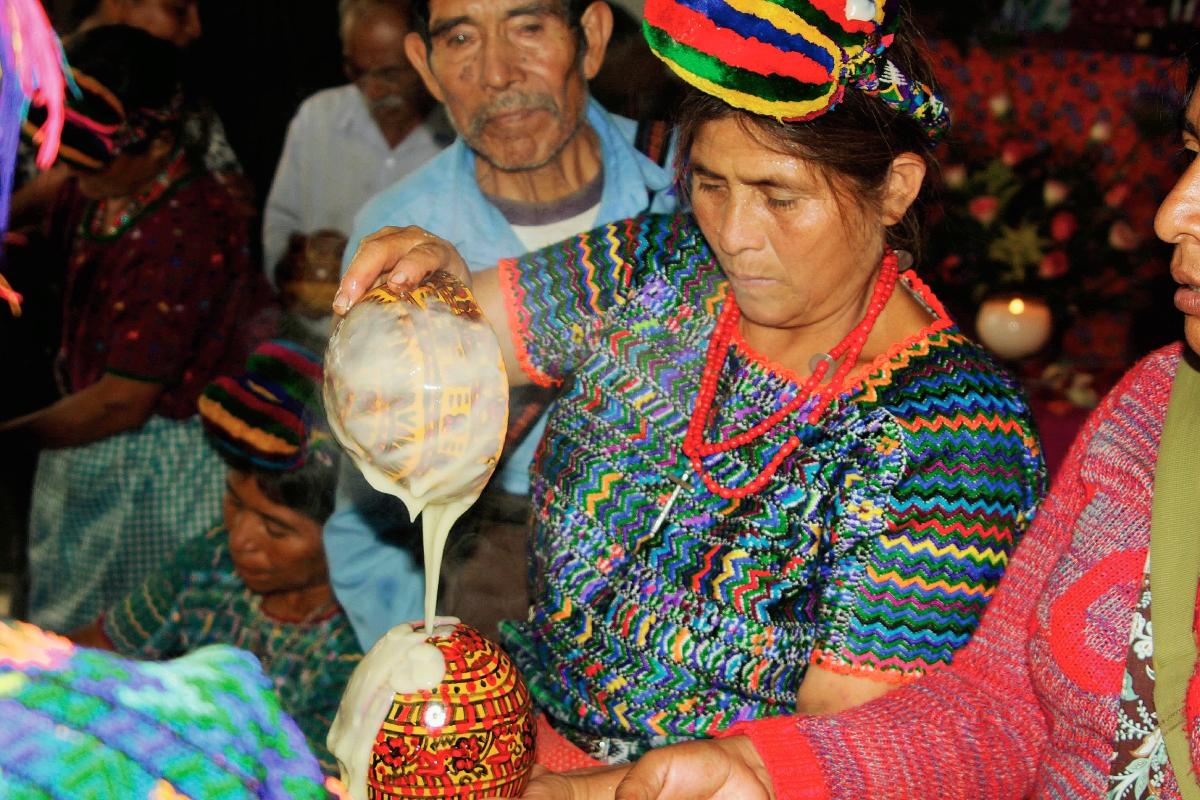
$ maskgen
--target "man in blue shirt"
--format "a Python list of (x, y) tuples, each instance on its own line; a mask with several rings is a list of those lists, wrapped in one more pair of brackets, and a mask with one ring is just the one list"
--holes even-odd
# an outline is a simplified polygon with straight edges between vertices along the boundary
[[(670, 173), (634, 149), (635, 122), (611, 115), (588, 97), (587, 82), (600, 69), (613, 23), (610, 7), (596, 0), (413, 0), (413, 31), (406, 40), (406, 52), (430, 91), (445, 106), (460, 138), (418, 172), (372, 199), (357, 215), (342, 270), (348, 265), (363, 238), (386, 226), (418, 226), (451, 242), (475, 271), (593, 228), (648, 211), (673, 211)], [(359, 476), (344, 472), (337, 508), (324, 530), (334, 590), (347, 612), (365, 650), (393, 626), (422, 616), (424, 581), (408, 552), (385, 541), (389, 530), (407, 519), (402, 505), (371, 490)], [(544, 428), (544, 416), (510, 455), (488, 490), (500, 498), (493, 505), (511, 509), (513, 500), (529, 493), (529, 468)], [(498, 594), (524, 597), (523, 547), (510, 541), (486, 559), (482, 572)], [(494, 620), (483, 610), (475, 620), (460, 607), (505, 604), (506, 597), (462, 598), (449, 608), (488, 631)], [(340, 294), (334, 307), (346, 305)], [(480, 546), (488, 547), (486, 529)]]

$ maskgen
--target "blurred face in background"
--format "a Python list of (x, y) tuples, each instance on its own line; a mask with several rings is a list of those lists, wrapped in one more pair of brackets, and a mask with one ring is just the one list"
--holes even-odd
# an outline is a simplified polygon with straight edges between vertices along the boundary
[(424, 96), (420, 77), (406, 56), (404, 42), (409, 29), (408, 20), (388, 6), (365, 2), (350, 11), (344, 21), (343, 34), (344, 67), (347, 76), (360, 89), (376, 122), (385, 129), (403, 122), (413, 115), (421, 113), (421, 101)]
[(430, 0), (430, 48), (416, 32), (408, 36), (408, 53), (434, 97), (445, 103), (454, 126), (479, 156), (500, 171), (537, 170), (558, 156), (578, 131), (587, 107), (587, 81), (598, 72), (612, 27), (612, 12), (605, 3), (595, 2), (585, 11), (581, 22), (584, 44), (581, 52), (578, 33), (569, 26), (560, 0)]
[(159, 38), (170, 41), (180, 47), (185, 47), (201, 35), (201, 27), (196, 0), (110, 0), (113, 22), (142, 29)]

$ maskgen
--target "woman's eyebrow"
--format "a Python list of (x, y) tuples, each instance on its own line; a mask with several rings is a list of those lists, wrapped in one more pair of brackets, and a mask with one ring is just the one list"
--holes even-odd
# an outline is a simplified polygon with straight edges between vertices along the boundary
[[(274, 516), (257, 511), (254, 511), (266, 520), (271, 522), (290, 531), (296, 530), (291, 524)], [(231, 482), (227, 480), (226, 485), (227, 490), (240, 505), (245, 506), (245, 502), (240, 496), (234, 488)]]

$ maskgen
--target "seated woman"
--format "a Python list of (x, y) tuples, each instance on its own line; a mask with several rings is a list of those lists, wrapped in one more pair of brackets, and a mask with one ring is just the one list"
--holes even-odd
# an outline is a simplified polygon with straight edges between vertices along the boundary
[[(694, 96), (682, 114), (680, 178), (691, 198), (693, 214), (636, 217), (472, 276), (451, 245), (421, 230), (386, 229), (363, 242), (343, 281), (335, 309), (342, 312), (382, 277), (401, 290), (444, 268), (470, 283), (507, 352), (509, 380), (568, 386), (554, 407), (534, 468), (533, 608), (528, 621), (501, 626), (506, 642), (548, 723), (538, 738), (539, 759), (555, 768), (627, 761), (661, 745), (717, 735), (737, 722), (766, 726), (787, 713), (824, 714), (855, 706), (945, 667), (969, 638), (1042, 497), (1045, 469), (1027, 405), (1013, 380), (959, 330), (894, 248), (917, 246), (917, 198), (933, 160), (929, 145), (946, 121), (930, 86), (931, 67), (897, 19), (896, 3), (788, 3), (821, 28), (774, 2), (739, 2), (762, 13), (724, 15), (747, 30), (696, 38), (744, 61), (748, 47), (794, 65), (796, 77), (756, 75), (676, 42), (657, 26), (703, 17), (690, 7), (651, 0), (645, 19), (654, 45), (685, 77), (702, 68), (697, 84), (722, 96)], [(821, 41), (798, 52), (799, 30)], [(842, 7), (872, 14), (845, 19)]]
[[(63, 398), (41, 411), (0, 424), (0, 453), (18, 445), (41, 449), (31, 504), (29, 539), (31, 622), (62, 633), (78, 628), (135, 587), (182, 542), (206, 528), (219, 512), (225, 477), (224, 463), (206, 443), (195, 405), (202, 389), (216, 377), (240, 370), (254, 344), (262, 340), (262, 313), (272, 302), (263, 274), (249, 256), (249, 229), (228, 192), (199, 165), (198, 155), (183, 148), (180, 113), (185, 103), (177, 47), (133, 27), (113, 26), (92, 29), (72, 40), (68, 53), (80, 95), (68, 94), (68, 116), (59, 158), (71, 164), (73, 175), (60, 192), (49, 233), (65, 283), (64, 324), (60, 361)], [(46, 116), (44, 107), (29, 112), (35, 123)]]
[(324, 426), (319, 397), (322, 369), (316, 357), (285, 342), (268, 342), (251, 355), (244, 378), (220, 378), (204, 390), (199, 406), (210, 441), (228, 465), (223, 524), (181, 546), (170, 560), (92, 624), (69, 636), (77, 643), (143, 659), (170, 659), (209, 644), (228, 644), (255, 654), (279, 696), (281, 707), (296, 720), (325, 771), (336, 776), (338, 767), (324, 744), (346, 684), (362, 653), (349, 623), (332, 592), (321, 539), (321, 527), (333, 510), (339, 452)]

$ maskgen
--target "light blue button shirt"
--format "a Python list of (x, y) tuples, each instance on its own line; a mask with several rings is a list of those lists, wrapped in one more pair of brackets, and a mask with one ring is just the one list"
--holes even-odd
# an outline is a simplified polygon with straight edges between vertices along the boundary
[[(397, 624), (423, 616), (424, 579), (407, 551), (381, 541), (378, 535), (407, 515), (399, 501), (373, 492), (351, 466), (343, 469), (335, 512), (323, 528), (333, 587), (365, 650)], [(419, 226), (453, 243), (473, 272), (493, 267), (502, 259), (523, 256), (526, 250), (500, 211), (485, 199), (475, 179), (475, 155), (461, 138), (409, 178), (375, 196), (357, 215), (343, 265), (344, 272), (362, 238), (386, 226)], [(587, 120), (599, 139), (604, 167), (604, 184), (596, 226), (600, 226), (646, 212), (665, 213), (675, 210), (675, 196), (668, 191), (673, 175), (647, 158), (634, 148), (635, 122), (609, 113), (593, 100), (587, 109)], [(542, 417), (497, 478), (503, 489), (515, 494), (529, 493), (529, 470), (547, 421)]]

